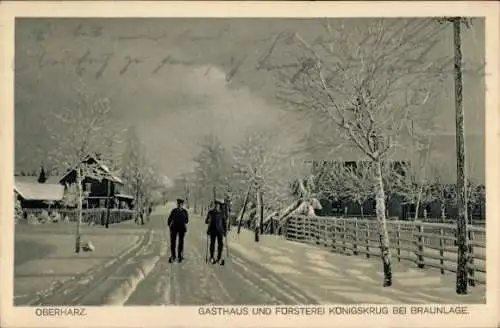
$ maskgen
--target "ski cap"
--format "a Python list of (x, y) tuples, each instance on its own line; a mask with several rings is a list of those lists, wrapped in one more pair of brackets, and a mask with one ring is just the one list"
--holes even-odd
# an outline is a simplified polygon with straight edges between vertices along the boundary
[(180, 198), (177, 198), (177, 203), (182, 203), (180, 204), (184, 203), (184, 200)]
[(215, 202), (216, 205), (220, 205), (224, 204), (224, 201), (220, 199), (216, 199)]

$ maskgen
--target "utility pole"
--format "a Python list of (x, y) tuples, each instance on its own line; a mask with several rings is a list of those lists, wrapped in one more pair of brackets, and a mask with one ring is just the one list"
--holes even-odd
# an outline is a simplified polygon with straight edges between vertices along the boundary
[(466, 158), (465, 137), (463, 99), (462, 59), (462, 34), (461, 25), (464, 24), (470, 28), (470, 23), (469, 19), (459, 17), (443, 18), (440, 22), (451, 22), (453, 29), (454, 59), (455, 112), (456, 124), (456, 144), (457, 166), (457, 205), (458, 209), (457, 226), (457, 244), (458, 248), (457, 265), (456, 294), (467, 294), (468, 274), (467, 265), (468, 249), (467, 226), (467, 187), (465, 159)]
[(467, 249), (468, 251), (467, 238), (467, 188), (465, 159), (466, 157), (464, 123), (463, 94), (462, 67), (462, 55), (461, 30), (462, 18), (454, 18), (453, 23), (453, 35), (455, 54), (454, 76), (455, 84), (456, 120), (456, 137), (457, 159), (457, 182), (458, 204), (457, 233), (458, 255), (456, 289), (457, 294), (467, 294), (468, 273), (467, 268)]

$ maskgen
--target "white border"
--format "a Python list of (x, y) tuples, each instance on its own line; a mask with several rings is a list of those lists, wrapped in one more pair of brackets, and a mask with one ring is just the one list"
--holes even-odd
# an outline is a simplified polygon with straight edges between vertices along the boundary
[[(3, 126), (0, 130), (0, 140), (4, 156), (0, 162), (1, 173), (0, 208), (2, 212), (1, 229), (3, 233), (0, 243), (1, 256), (0, 261), (1, 272), (0, 325), (5, 327), (52, 326), (99, 327), (192, 326), (214, 327), (227, 326), (267, 326), (271, 327), (292, 326), (315, 326), (319, 327), (344, 326), (403, 326), (480, 327), (498, 326), (498, 277), (499, 269), (498, 252), (499, 204), (498, 188), (499, 184), (499, 113), (498, 109), (499, 71), (498, 50), (499, 30), (499, 4), (491, 1), (429, 2), (410, 1), (386, 2), (217, 2), (141, 2), (70, 1), (64, 2), (0, 2), (0, 39), (2, 43), (0, 54), (0, 71), (2, 80), (0, 97)], [(13, 208), (12, 204), (13, 168), (13, 95), (14, 17), (228, 17), (324, 17), (423, 16), (486, 16), (487, 97), (486, 102), (486, 173), (488, 230), (487, 235), (488, 260), (487, 265), (487, 305), (469, 305), (470, 316), (438, 315), (420, 316), (360, 316), (286, 317), (270, 316), (265, 318), (216, 316), (198, 316), (196, 307), (105, 307), (87, 308), (88, 316), (83, 318), (36, 318), (34, 309), (12, 307), (13, 279)]]

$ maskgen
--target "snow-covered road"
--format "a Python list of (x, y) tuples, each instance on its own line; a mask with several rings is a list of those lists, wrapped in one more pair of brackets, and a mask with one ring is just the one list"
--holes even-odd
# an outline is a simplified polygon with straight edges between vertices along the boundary
[(351, 303), (484, 303), (485, 286), (473, 287), (469, 295), (457, 296), (454, 292), (454, 275), (441, 275), (435, 271), (418, 269), (402, 262), (393, 264), (393, 286), (389, 288), (382, 287), (381, 265), (379, 259), (343, 255), (330, 252), (326, 249), (284, 240), (280, 237), (264, 235), (259, 243), (255, 243), (251, 232), (243, 230), (239, 236), (233, 228), (228, 237), (231, 253), (224, 266), (205, 264), (206, 238), (206, 229), (203, 218), (192, 213), (185, 241), (185, 260), (181, 263), (168, 263), (169, 251), (169, 236), (163, 224), (170, 209), (164, 208), (154, 212), (149, 222), (143, 227), (143, 235), (136, 244), (104, 267), (94, 268), (80, 277), (64, 284), (52, 292), (29, 305), (118, 305), (139, 306), (184, 305), (254, 305)]
[(168, 263), (168, 235), (163, 231), (158, 231), (161, 236), (158, 240), (161, 257), (154, 268), (138, 286), (125, 303), (127, 305), (192, 305), (215, 304), (243, 304), (247, 305), (268, 304), (288, 304), (315, 303), (316, 301), (282, 280), (276, 275), (259, 264), (250, 261), (232, 251), (224, 266), (205, 264), (206, 235), (203, 220), (197, 216), (192, 216), (185, 242), (185, 260), (181, 263)]

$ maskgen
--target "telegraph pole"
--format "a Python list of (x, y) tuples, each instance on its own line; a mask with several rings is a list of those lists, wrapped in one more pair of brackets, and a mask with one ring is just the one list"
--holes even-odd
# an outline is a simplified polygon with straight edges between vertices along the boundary
[(456, 290), (457, 294), (467, 294), (468, 273), (467, 268), (467, 216), (467, 204), (466, 171), (465, 161), (466, 155), (465, 143), (463, 97), (462, 62), (462, 53), (461, 30), (462, 18), (454, 18), (453, 23), (453, 35), (455, 54), (454, 76), (455, 84), (456, 120), (457, 170), (458, 215), (457, 222), (457, 238), (458, 250), (457, 273)]
[(468, 258), (467, 217), (468, 217), (467, 208), (467, 187), (465, 159), (466, 157), (464, 120), (463, 97), (462, 58), (462, 24), (466, 24), (466, 27), (470, 27), (470, 20), (462, 17), (452, 17), (439, 20), (442, 22), (451, 22), (453, 29), (454, 59), (454, 78), (455, 100), (456, 138), (457, 172), (457, 205), (458, 209), (457, 224), (457, 244), (458, 248), (457, 265), (456, 294), (467, 294), (468, 274), (467, 266)]

